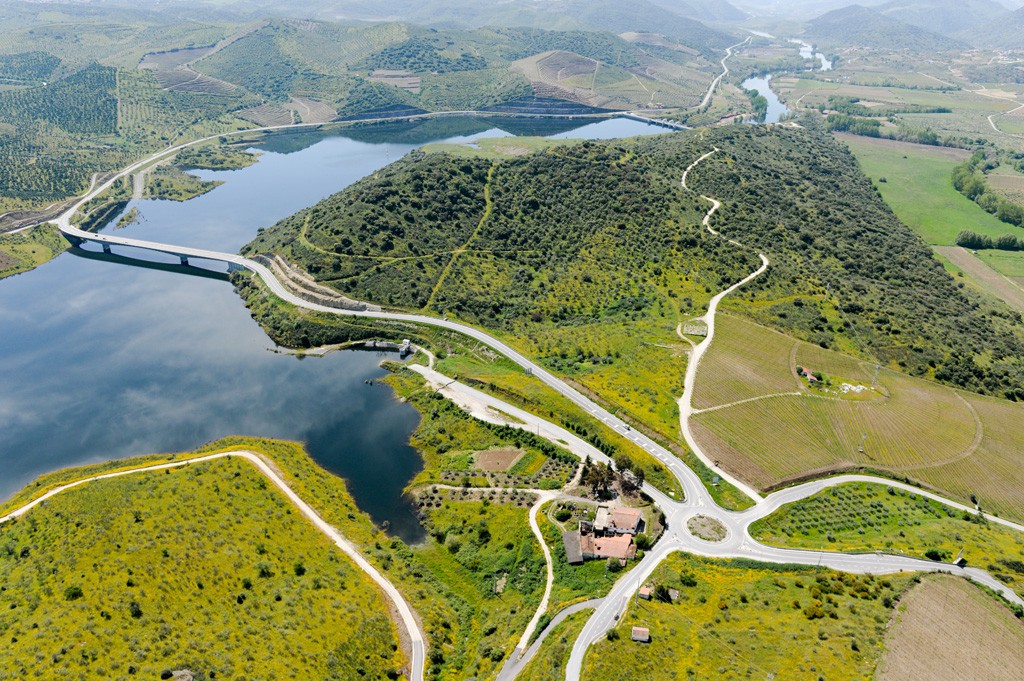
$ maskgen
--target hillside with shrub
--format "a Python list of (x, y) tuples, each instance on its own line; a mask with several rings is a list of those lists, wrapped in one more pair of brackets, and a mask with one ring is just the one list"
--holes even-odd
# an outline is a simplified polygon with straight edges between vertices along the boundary
[(723, 234), (769, 254), (770, 270), (727, 303), (742, 313), (812, 343), (877, 361), (891, 368), (976, 391), (1014, 398), (1024, 397), (1024, 344), (1017, 314), (958, 286), (916, 235), (893, 215), (847, 151), (825, 134), (805, 130), (748, 126), (614, 142), (586, 142), (501, 161), (416, 154), (263, 232), (244, 252), (276, 252), (309, 270), (318, 280), (346, 295), (395, 308), (448, 314), (513, 336), (519, 344), (569, 373), (601, 361), (609, 349), (606, 338), (591, 340), (590, 329), (635, 320), (668, 330), (703, 307), (712, 293), (757, 268), (753, 250), (735, 248), (699, 228), (705, 203), (681, 190), (678, 177), (693, 160), (713, 147), (721, 150), (691, 172), (690, 187), (724, 201), (715, 223)]

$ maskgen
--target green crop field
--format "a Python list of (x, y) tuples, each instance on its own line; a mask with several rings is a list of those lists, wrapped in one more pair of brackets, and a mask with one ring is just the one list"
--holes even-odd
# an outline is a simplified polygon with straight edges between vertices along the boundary
[(191, 669), (203, 678), (286, 676), (348, 679), (357, 674), (382, 679), (404, 664), (384, 599), (373, 583), (279, 494), (247, 461), (222, 459), (182, 468), (94, 482), (59, 495), (20, 520), (0, 526), (0, 572), (5, 587), (0, 595), (0, 628), (6, 638), (2, 679), (52, 675), (57, 669), (110, 679), (155, 678), (168, 669)]
[(967, 152), (844, 135), (841, 139), (852, 151), (866, 174), (874, 180), (883, 197), (900, 219), (918, 233), (930, 244), (953, 245), (960, 230), (969, 229), (994, 238), (1017, 230), (988, 213), (953, 188), (951, 177), (954, 167), (967, 158)]
[[(827, 571), (707, 560), (682, 554), (673, 554), (656, 569), (647, 583), (664, 585), (680, 591), (679, 602), (638, 601), (630, 604), (608, 639), (600, 641), (589, 650), (584, 665), (583, 679), (664, 679), (697, 678), (735, 679), (748, 678), (839, 679), (870, 678), (883, 651), (882, 643), (894, 601), (913, 580), (908, 574), (888, 577), (858, 576)], [(629, 640), (632, 626), (649, 627), (651, 643), (639, 643)]]
[[(855, 467), (883, 470), (931, 485), (960, 500), (967, 500), (972, 493), (983, 497), (987, 509), (1019, 520), (1023, 501), (1020, 451), (1024, 448), (1024, 436), (1018, 428), (1024, 408), (1012, 402), (965, 393), (882, 368), (878, 372), (877, 387), (854, 395), (830, 392), (845, 382), (870, 388), (875, 368), (871, 363), (800, 342), (792, 356), (794, 363), (824, 373), (834, 385), (821, 389), (801, 388), (800, 395), (767, 397), (783, 386), (790, 360), (776, 331), (723, 316), (724, 323), (699, 373), (697, 404), (708, 403), (701, 390), (726, 404), (760, 394), (765, 398), (696, 414), (692, 421), (699, 441), (716, 460), (757, 486), (769, 487), (810, 474)], [(725, 367), (741, 366), (740, 378), (721, 381), (731, 388), (724, 389), (703, 372), (716, 369), (710, 376), (727, 375)], [(738, 334), (743, 341), (730, 340), (730, 333)]]
[(855, 552), (880, 551), (922, 558), (932, 557), (949, 562), (961, 555), (968, 565), (988, 570), (1020, 594), (1024, 594), (1024, 535), (998, 524), (953, 509), (915, 493), (877, 484), (857, 483), (834, 487), (784, 507), (751, 527), (750, 532), (755, 539), (771, 545), (810, 549)]

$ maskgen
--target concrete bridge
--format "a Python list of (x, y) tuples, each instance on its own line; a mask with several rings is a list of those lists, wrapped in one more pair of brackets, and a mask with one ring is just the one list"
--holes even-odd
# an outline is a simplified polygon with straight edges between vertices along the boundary
[(678, 131), (692, 129), (679, 123), (663, 119), (659, 119), (647, 117), (637, 112), (631, 112), (620, 114), (620, 117), (656, 126)]
[(244, 269), (256, 271), (251, 265), (261, 266), (240, 255), (183, 246), (179, 246), (85, 231), (78, 228), (63, 220), (57, 220), (58, 227), (68, 241), (77, 246), (87, 242), (92, 242), (100, 245), (104, 253), (112, 253), (112, 246), (117, 245), (147, 250), (178, 257), (182, 265), (190, 265), (190, 259), (207, 260), (226, 263), (229, 272)]

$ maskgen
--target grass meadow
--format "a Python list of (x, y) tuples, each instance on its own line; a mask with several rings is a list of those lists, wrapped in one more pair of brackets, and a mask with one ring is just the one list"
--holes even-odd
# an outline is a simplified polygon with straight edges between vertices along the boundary
[[(609, 637), (590, 648), (584, 663), (584, 678), (703, 679), (787, 678), (816, 680), (870, 678), (883, 651), (883, 639), (894, 602), (912, 580), (910, 574), (882, 577), (848, 575), (829, 571), (708, 560), (683, 554), (673, 554), (656, 569), (648, 582), (677, 589), (681, 593), (679, 602), (638, 601), (631, 603)], [(632, 626), (649, 627), (652, 642), (645, 644), (629, 640)]]
[(330, 541), (291, 508), (291, 504), (246, 461), (221, 459), (185, 467), (97, 481), (56, 496), (21, 519), (0, 526), (0, 572), (5, 589), (0, 593), (0, 625), (5, 641), (3, 679), (71, 673), (67, 678), (104, 679), (156, 678), (167, 669), (191, 669), (198, 678), (266, 679), (277, 678), (385, 678), (405, 665), (383, 595)]
[(899, 218), (930, 244), (939, 245), (955, 245), (956, 236), (961, 230), (968, 229), (993, 237), (1012, 232), (1024, 237), (1024, 231), (1002, 222), (957, 191), (952, 184), (951, 175), (954, 167), (967, 157), (967, 151), (945, 149), (914, 144), (843, 135), (841, 139), (856, 156), (863, 170), (875, 183), (883, 197)]

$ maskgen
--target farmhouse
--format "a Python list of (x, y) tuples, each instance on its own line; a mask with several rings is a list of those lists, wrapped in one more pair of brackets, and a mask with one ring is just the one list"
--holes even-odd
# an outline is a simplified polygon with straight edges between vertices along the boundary
[(562, 538), (568, 564), (571, 565), (578, 565), (584, 562), (581, 543), (581, 534), (577, 531), (567, 531), (562, 533)]
[(636, 554), (636, 548), (631, 535), (627, 534), (605, 537), (588, 534), (581, 534), (580, 538), (582, 558), (587, 559), (595, 559), (614, 558), (622, 561), (635, 558)]
[(649, 643), (651, 639), (649, 628), (645, 627), (633, 626), (631, 633), (631, 641)]
[(593, 527), (595, 534), (613, 535), (618, 534), (625, 534), (636, 535), (641, 529), (643, 523), (641, 511), (636, 509), (620, 507), (611, 510), (604, 505), (598, 508)]
[(806, 378), (812, 384), (817, 382), (818, 378), (814, 374), (813, 370), (806, 367), (801, 367), (800, 374)]

